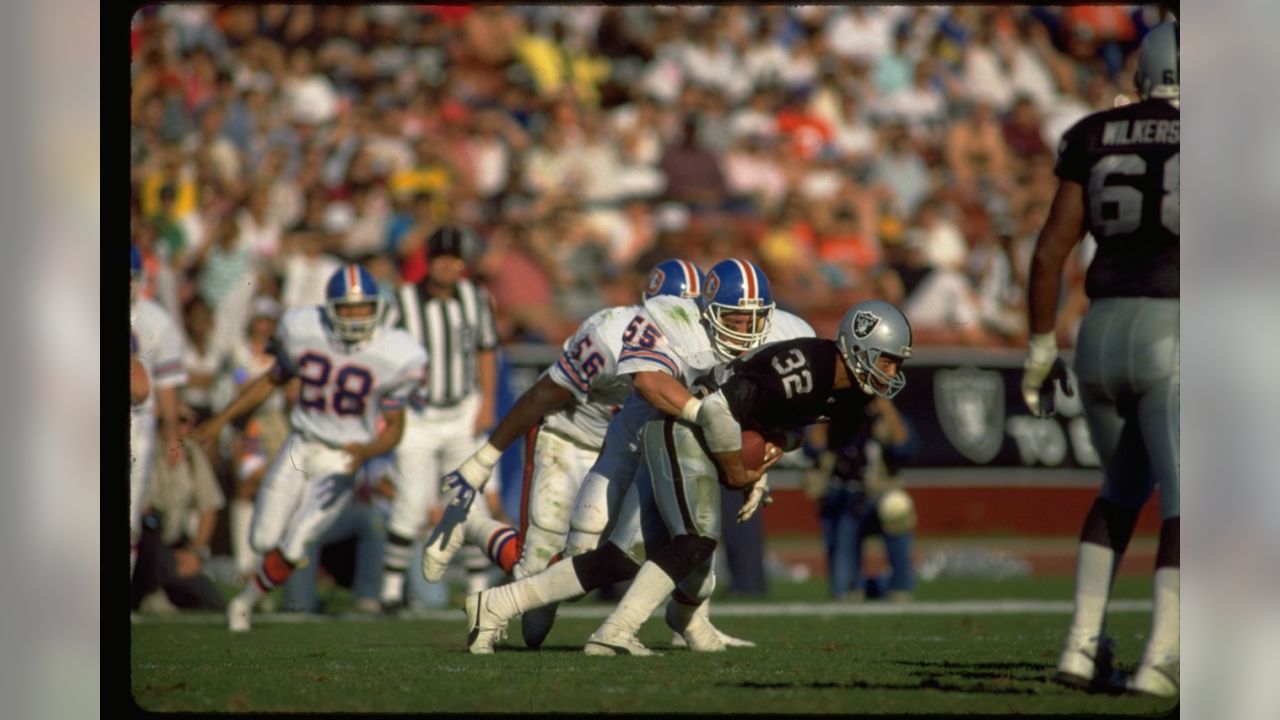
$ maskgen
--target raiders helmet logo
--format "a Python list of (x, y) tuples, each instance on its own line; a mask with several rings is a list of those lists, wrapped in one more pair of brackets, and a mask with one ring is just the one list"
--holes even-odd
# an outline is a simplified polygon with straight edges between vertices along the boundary
[(708, 300), (713, 299), (718, 292), (720, 281), (718, 274), (713, 272), (706, 277), (706, 286), (704, 292), (704, 297)]
[(665, 281), (665, 274), (663, 270), (659, 268), (654, 268), (650, 274), (648, 280), (646, 287), (645, 292), (651, 295), (655, 295), (659, 293)]
[(963, 456), (976, 463), (988, 463), (997, 456), (1004, 441), (1005, 390), (1001, 375), (996, 371), (986, 371), (973, 367), (964, 367), (954, 370), (940, 370), (935, 375), (935, 410), (941, 427), (946, 437)]
[(880, 318), (872, 313), (867, 311), (860, 311), (855, 314), (853, 322), (853, 332), (855, 337), (859, 339), (866, 338), (874, 329), (878, 325)]

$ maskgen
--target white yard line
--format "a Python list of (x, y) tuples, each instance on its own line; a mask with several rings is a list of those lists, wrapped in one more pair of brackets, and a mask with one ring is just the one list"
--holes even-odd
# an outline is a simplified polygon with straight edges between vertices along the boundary
[[(856, 604), (810, 603), (715, 603), (713, 611), (717, 617), (918, 615), (951, 615), (960, 614), (983, 615), (1006, 614), (1068, 614), (1073, 610), (1071, 601), (1029, 600), (967, 600), (965, 601), (890, 603), (871, 602)], [(267, 613), (253, 615), (253, 623), (319, 623), (340, 621), (361, 622), (381, 622), (395, 620), (422, 620), (464, 622), (462, 609), (439, 609), (418, 612), (399, 618), (357, 614), (331, 615), (316, 615), (301, 613)], [(168, 615), (131, 615), (131, 623), (223, 624), (226, 620), (222, 615), (209, 613)], [(604, 619), (613, 609), (613, 605), (581, 606), (561, 606), (558, 616), (568, 618)], [(1108, 604), (1108, 612), (1148, 612), (1152, 609), (1150, 600), (1114, 600)]]

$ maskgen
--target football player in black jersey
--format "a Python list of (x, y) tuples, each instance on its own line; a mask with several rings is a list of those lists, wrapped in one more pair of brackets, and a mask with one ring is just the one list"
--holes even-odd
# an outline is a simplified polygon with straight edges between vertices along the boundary
[[(649, 556), (616, 609), (586, 643), (586, 654), (651, 654), (635, 637), (640, 626), (685, 578), (701, 568), (716, 548), (721, 526), (719, 485), (748, 491), (785, 450), (798, 445), (805, 427), (840, 414), (861, 414), (878, 397), (893, 397), (906, 383), (899, 367), (911, 353), (911, 331), (907, 319), (895, 306), (878, 300), (855, 304), (843, 317), (837, 340), (806, 338), (774, 343), (755, 349), (715, 372), (711, 379), (701, 383), (700, 412), (715, 414), (719, 420), (698, 426), (670, 416), (651, 421), (644, 428), (643, 443), (657, 511), (671, 541)], [(766, 464), (758, 471), (747, 471), (740, 455), (742, 431), (751, 429), (767, 437), (786, 435), (785, 447), (766, 446)], [(761, 493), (749, 492), (740, 521), (754, 512), (762, 500)], [(700, 594), (710, 595), (710, 588), (705, 586)]]
[(1030, 349), (1022, 382), (1023, 397), (1035, 415), (1052, 414), (1055, 381), (1066, 389), (1065, 366), (1060, 362), (1054, 333), (1063, 262), (1087, 230), (1097, 240), (1097, 252), (1087, 272), (1085, 290), (1092, 304), (1079, 329), (1074, 365), (1091, 436), (1105, 475), (1100, 492), (1084, 523), (1079, 545), (1073, 620), (1058, 667), (1058, 679), (1074, 686), (1116, 688), (1122, 680), (1112, 662), (1111, 642), (1102, 629), (1112, 580), (1144, 503), (1158, 484), (1162, 519), (1155, 573), (1152, 629), (1140, 665), (1125, 685), (1130, 691), (1161, 696), (1176, 696), (1179, 682), (1179, 39), (1176, 21), (1156, 26), (1141, 42), (1136, 79), (1141, 101), (1090, 115), (1068, 130), (1061, 142), (1056, 172), (1061, 181), (1035, 250), (1029, 284)]

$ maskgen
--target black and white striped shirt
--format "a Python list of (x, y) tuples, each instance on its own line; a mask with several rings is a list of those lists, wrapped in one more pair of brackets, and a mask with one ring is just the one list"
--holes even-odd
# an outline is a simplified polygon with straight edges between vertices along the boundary
[(477, 363), (477, 353), (497, 349), (498, 337), (489, 293), (464, 277), (458, 281), (451, 296), (443, 299), (431, 297), (426, 289), (425, 281), (420, 285), (403, 285), (395, 295), (389, 320), (397, 327), (407, 330), (426, 349), (428, 356), (427, 381), (414, 397), (413, 404), (443, 407), (455, 405), (479, 390)]

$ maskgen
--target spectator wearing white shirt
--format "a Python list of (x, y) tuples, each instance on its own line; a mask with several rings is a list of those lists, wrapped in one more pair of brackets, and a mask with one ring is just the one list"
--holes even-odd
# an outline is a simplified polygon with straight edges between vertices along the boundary
[(957, 226), (950, 216), (954, 208), (950, 205), (945, 206), (937, 200), (929, 199), (921, 203), (917, 216), (917, 223), (923, 234), (926, 256), (930, 265), (936, 268), (962, 270), (966, 266), (968, 249), (964, 238)]
[(778, 38), (775, 24), (763, 18), (757, 24), (756, 31), (747, 49), (743, 53), (742, 69), (756, 91), (763, 87), (775, 85), (782, 81), (782, 77), (789, 60), (788, 50)]
[(997, 53), (993, 45), (994, 38), (990, 22), (982, 22), (963, 52), (963, 68), (961, 74), (962, 82), (966, 96), (972, 101), (985, 101), (1001, 112), (1009, 107), (1015, 92), (1011, 72), (1012, 68), (1007, 57)]
[(787, 181), (781, 169), (770, 152), (775, 140), (767, 135), (749, 134), (737, 140), (725, 156), (724, 169), (726, 184), (731, 195), (750, 197), (756, 212), (764, 215), (772, 215), (779, 206), (787, 191)]
[(282, 301), (286, 309), (311, 305), (319, 305), (325, 301), (325, 285), (330, 277), (342, 264), (339, 259), (324, 252), (324, 236), (317, 232), (300, 233), (300, 251), (291, 253), (284, 262)]
[(268, 186), (257, 185), (250, 191), (247, 201), (237, 214), (236, 223), (241, 243), (251, 254), (255, 262), (268, 265), (273, 263), (279, 251), (283, 227), (278, 218), (273, 216), (270, 207), (270, 190)]
[(730, 116), (730, 127), (735, 140), (750, 136), (776, 137), (778, 133), (776, 115), (780, 102), (776, 86), (757, 86), (746, 106), (735, 110)]
[(742, 77), (739, 61), (731, 44), (717, 34), (715, 23), (707, 22), (694, 29), (693, 33), (697, 40), (685, 48), (681, 58), (687, 82), (692, 82), (730, 95), (736, 98), (744, 95), (747, 90), (745, 84), (746, 78)]
[(922, 61), (914, 68), (912, 86), (881, 98), (877, 114), (893, 120), (904, 122), (917, 140), (932, 139), (946, 120), (946, 105), (944, 93), (934, 85), (931, 73), (933, 66), (932, 61)]
[(877, 135), (868, 122), (862, 110), (862, 104), (859, 97), (853, 93), (844, 93), (841, 98), (839, 112), (832, 121), (834, 133), (834, 144), (838, 152), (846, 159), (868, 158), (875, 153), (878, 143)]
[(854, 5), (827, 21), (825, 30), (827, 46), (830, 51), (843, 58), (857, 59), (873, 67), (884, 56), (888, 54), (892, 46), (892, 28), (889, 17), (883, 8), (870, 8), (860, 5)]
[(193, 410), (196, 424), (212, 416), (214, 410), (212, 390), (223, 364), (224, 354), (220, 346), (215, 342), (213, 313), (207, 302), (197, 295), (186, 302), (183, 309), (184, 336), (183, 363), (189, 381), (180, 389), (181, 401)]
[(301, 46), (293, 49), (289, 56), (289, 73), (282, 82), (282, 90), (289, 107), (292, 121), (308, 125), (323, 125), (334, 119), (338, 110), (337, 96), (332, 84), (326, 76), (313, 70), (311, 51)]

